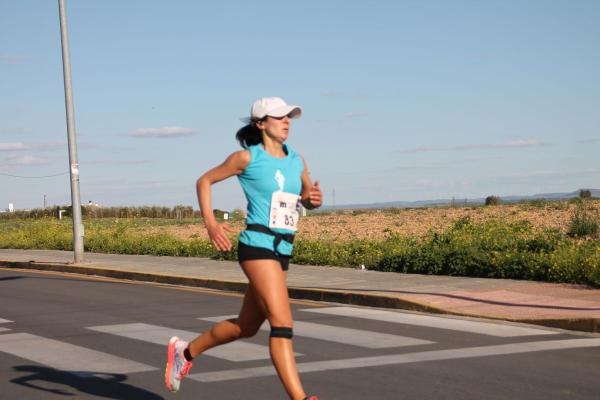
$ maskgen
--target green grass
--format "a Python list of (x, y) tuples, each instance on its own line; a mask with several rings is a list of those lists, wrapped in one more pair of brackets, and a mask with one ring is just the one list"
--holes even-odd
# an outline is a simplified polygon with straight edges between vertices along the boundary
[[(522, 279), (586, 284), (600, 287), (600, 239), (592, 237), (574, 239), (554, 229), (536, 233), (527, 221), (510, 224), (499, 220), (491, 220), (481, 223), (473, 223), (469, 218), (461, 218), (449, 229), (440, 233), (431, 232), (420, 239), (395, 235), (390, 235), (386, 240), (376, 241), (359, 240), (348, 242), (301, 240), (296, 241), (293, 262), (302, 264), (348, 266), (365, 265), (368, 269), (395, 272), (482, 277)], [(140, 219), (97, 219), (85, 221), (85, 251), (105, 253), (208, 257), (235, 260), (235, 252), (227, 253), (216, 252), (208, 240), (196, 238), (185, 240), (164, 234), (143, 234), (139, 228), (180, 224), (181, 220)], [(0, 248), (72, 250), (72, 225), (70, 220), (40, 219), (0, 221)]]

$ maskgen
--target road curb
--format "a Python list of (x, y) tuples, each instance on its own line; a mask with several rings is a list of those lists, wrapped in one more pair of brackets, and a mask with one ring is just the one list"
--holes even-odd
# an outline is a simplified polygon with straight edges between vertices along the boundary
[[(307, 300), (338, 303), (344, 304), (405, 310), (468, 317), (483, 318), (538, 325), (561, 329), (596, 333), (600, 332), (600, 319), (594, 318), (548, 319), (513, 319), (489, 315), (481, 315), (466, 313), (459, 313), (413, 300), (396, 297), (361, 293), (355, 291), (307, 288), (301, 287), (288, 287), (290, 298), (301, 300)], [(86, 266), (79, 264), (58, 263), (27, 261), (8, 261), (0, 260), (0, 266), (8, 268), (60, 272), (107, 277), (117, 279), (207, 288), (217, 290), (239, 292), (245, 292), (248, 283), (243, 282), (169, 275), (131, 271), (126, 271), (100, 267)]]

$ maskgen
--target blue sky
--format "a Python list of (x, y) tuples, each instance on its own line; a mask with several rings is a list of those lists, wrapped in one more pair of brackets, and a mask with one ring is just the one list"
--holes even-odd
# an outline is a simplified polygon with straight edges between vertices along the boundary
[[(428, 199), (517, 195), (600, 187), (600, 1), (377, 1), (329, 0), (296, 2), (280, 1), (67, 1), (71, 59), (79, 155), (82, 202), (92, 201), (104, 205), (195, 205), (195, 179), (239, 148), (234, 137), (254, 98), (277, 95), (304, 108), (303, 118), (293, 121), (288, 144), (307, 159), (312, 178), (320, 180), (326, 204), (339, 204)], [(64, 96), (57, 1), (24, 0), (0, 3), (0, 210), (14, 202), (16, 209), (42, 207), (44, 194), (49, 205), (70, 203)], [(214, 186), (214, 208), (244, 207), (244, 197), (235, 178)]]

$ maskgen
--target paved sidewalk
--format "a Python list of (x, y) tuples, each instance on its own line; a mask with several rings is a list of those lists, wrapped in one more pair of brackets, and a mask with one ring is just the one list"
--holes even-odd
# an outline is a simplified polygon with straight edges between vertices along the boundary
[[(348, 268), (291, 265), (288, 280), (291, 297), (378, 307), (399, 308), (411, 310), (516, 321), (590, 332), (600, 332), (600, 290), (580, 285), (558, 284), (510, 280), (421, 275), (357, 270)], [(247, 281), (237, 263), (199, 258), (141, 256), (85, 253), (86, 263), (72, 264), (74, 253), (59, 251), (0, 249), (0, 266), (5, 267), (50, 270), (108, 276), (119, 278), (205, 287), (224, 290), (244, 291)]]

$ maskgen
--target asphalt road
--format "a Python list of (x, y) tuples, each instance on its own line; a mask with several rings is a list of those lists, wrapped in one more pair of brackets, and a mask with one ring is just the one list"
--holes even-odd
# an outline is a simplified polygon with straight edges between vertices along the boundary
[[(189, 378), (183, 381), (181, 391), (175, 395), (167, 392), (162, 381), (168, 336), (177, 333), (187, 338), (210, 327), (213, 321), (237, 313), (242, 300), (239, 295), (140, 283), (129, 283), (51, 273), (38, 273), (0, 269), (0, 399), (20, 400), (39, 399), (285, 399), (285, 395), (270, 365), (267, 346), (268, 330), (261, 331), (256, 337), (219, 348), (196, 359)], [(582, 334), (530, 326), (392, 311), (302, 302), (294, 302), (293, 307), (296, 322), (294, 344), (302, 379), (308, 392), (325, 399), (600, 399), (600, 335)]]

